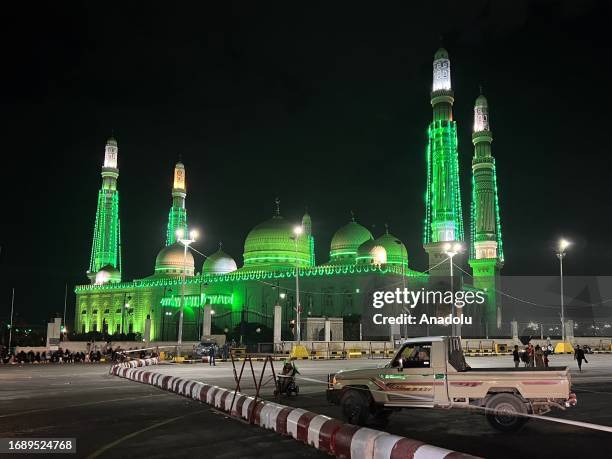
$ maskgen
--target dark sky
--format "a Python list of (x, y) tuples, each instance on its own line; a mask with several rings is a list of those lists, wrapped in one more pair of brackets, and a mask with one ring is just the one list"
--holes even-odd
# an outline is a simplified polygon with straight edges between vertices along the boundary
[[(359, 221), (379, 236), (385, 223), (407, 244), (411, 267), (424, 270), (427, 261), (421, 245), (424, 201), (426, 128), (431, 118), (430, 98), (432, 57), (442, 38), (450, 54), (460, 144), (464, 213), (469, 214), (472, 107), (481, 83), (489, 100), (500, 196), (507, 275), (551, 275), (559, 269), (551, 247), (561, 234), (576, 242), (566, 260), (570, 274), (610, 274), (612, 215), (608, 187), (611, 163), (610, 12), (604, 1), (508, 1), (434, 2), (420, 10), (411, 2), (364, 3), (278, 4), (218, 2), (206, 8), (203, 2), (61, 2), (29, 3), (20, 11), (3, 6), (2, 77), (4, 121), (0, 274), (0, 319), (9, 315), (11, 286), (17, 289), (16, 308), (22, 317), (38, 322), (63, 309), (64, 284), (85, 282), (105, 140), (113, 130), (119, 144), (119, 183), (125, 280), (152, 274), (156, 254), (164, 242), (173, 164), (180, 153), (187, 167), (189, 220), (204, 236), (196, 247), (207, 254), (215, 250), (219, 240), (241, 264), (242, 244), (250, 228), (272, 215), (274, 196), (280, 196), (282, 215), (297, 222), (307, 205), (313, 219), (318, 261), (327, 260), (331, 235), (355, 212)], [(69, 312), (73, 313), (74, 295), (69, 294)]]

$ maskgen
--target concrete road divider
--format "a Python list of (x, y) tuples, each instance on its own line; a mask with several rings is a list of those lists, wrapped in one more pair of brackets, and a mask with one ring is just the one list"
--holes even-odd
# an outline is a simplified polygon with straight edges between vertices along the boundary
[(216, 386), (212, 386), (202, 382), (161, 374), (142, 368), (160, 363), (156, 358), (125, 362), (111, 367), (110, 373), (114, 375), (160, 388), (210, 405), (219, 410), (252, 422), (261, 427), (295, 439), (342, 459), (475, 459), (475, 457), (373, 429), (345, 423), (335, 419), (299, 408), (295, 408), (259, 399), (256, 402), (254, 397)]

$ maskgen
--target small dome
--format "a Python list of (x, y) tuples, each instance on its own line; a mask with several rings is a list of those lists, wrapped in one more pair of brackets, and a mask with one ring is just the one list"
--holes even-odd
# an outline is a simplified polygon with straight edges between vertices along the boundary
[(372, 239), (365, 242), (358, 247), (356, 259), (357, 264), (374, 264), (379, 265), (387, 263), (387, 253), (384, 247), (375, 240)]
[(310, 259), (309, 238), (304, 234), (298, 237), (296, 243), (293, 224), (277, 214), (273, 217), (254, 227), (249, 233), (245, 241), (243, 255), (245, 268), (257, 268), (265, 266), (275, 268), (295, 268), (296, 260), (300, 267), (310, 267)]
[(119, 270), (109, 264), (101, 268), (95, 275), (95, 279), (94, 283), (97, 285), (103, 285), (107, 283), (117, 283), (121, 281), (121, 274)]
[(402, 264), (408, 265), (408, 256), (406, 247), (397, 237), (387, 232), (375, 240), (376, 243), (385, 248), (387, 256), (386, 264), (396, 264), (400, 265)]
[(212, 274), (217, 275), (222, 274), (226, 274), (237, 270), (237, 265), (234, 259), (226, 253), (220, 248), (218, 251), (208, 257), (204, 262), (202, 269), (202, 274)]
[(106, 144), (107, 145), (117, 146), (117, 142), (113, 135), (112, 136), (108, 138)]
[(187, 250), (185, 261), (185, 251), (184, 247), (181, 243), (177, 242), (162, 249), (157, 256), (155, 266), (155, 274), (170, 275), (182, 275), (185, 263), (186, 265), (186, 276), (194, 276), (194, 267), (195, 265), (193, 256), (190, 250)]
[(351, 221), (336, 231), (332, 239), (330, 249), (330, 263), (340, 264), (344, 263), (354, 264), (358, 249), (364, 242), (374, 239), (371, 233), (368, 229), (354, 221)]
[(479, 95), (475, 102), (475, 106), (478, 107), (486, 107), (488, 106), (488, 102), (485, 96), (481, 94), (482, 95)]
[(441, 47), (436, 52), (434, 56), (434, 60), (443, 59), (448, 59), (449, 57), (449, 55), (446, 49)]

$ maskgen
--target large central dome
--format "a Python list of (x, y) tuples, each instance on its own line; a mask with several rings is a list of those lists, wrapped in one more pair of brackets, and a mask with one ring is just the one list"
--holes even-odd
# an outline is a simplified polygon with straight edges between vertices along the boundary
[(308, 237), (305, 233), (298, 237), (296, 245), (294, 231), (295, 225), (287, 221), (278, 214), (270, 219), (256, 226), (249, 232), (244, 245), (244, 268), (291, 268), (296, 266), (296, 259), (299, 267), (310, 267), (310, 250)]

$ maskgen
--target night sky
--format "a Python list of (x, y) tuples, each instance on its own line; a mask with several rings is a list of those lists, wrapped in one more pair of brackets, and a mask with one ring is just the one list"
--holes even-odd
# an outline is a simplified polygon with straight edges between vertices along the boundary
[[(469, 216), (472, 109), (481, 84), (489, 101), (497, 167), (506, 260), (505, 275), (555, 275), (559, 266), (553, 252), (554, 241), (562, 235), (575, 242), (566, 260), (567, 274), (612, 274), (612, 217), (609, 187), (612, 124), (609, 32), (611, 15), (605, 2), (573, 1), (526, 2), (512, 1), (429, 2), (431, 8), (418, 10), (412, 2), (317, 4), (217, 2), (209, 8), (195, 2), (119, 2), (30, 2), (19, 11), (3, 6), (2, 86), (4, 114), (0, 275), (0, 319), (9, 317), (11, 286), (16, 288), (16, 310), (21, 318), (40, 324), (63, 307), (65, 282), (69, 285), (68, 317), (74, 312), (74, 284), (86, 282), (105, 141), (113, 132), (119, 144), (119, 180), (124, 280), (152, 275), (156, 253), (164, 243), (174, 164), (181, 154), (187, 169), (189, 222), (204, 236), (195, 246), (204, 253), (215, 252), (218, 242), (241, 264), (243, 241), (250, 229), (273, 214), (275, 196), (280, 196), (282, 216), (297, 222), (306, 207), (312, 215), (318, 262), (327, 261), (332, 232), (350, 220), (350, 211), (378, 237), (387, 221), (392, 232), (406, 243), (412, 269), (426, 269), (426, 255), (421, 245), (424, 210), (426, 128), (431, 119), (430, 93), (433, 54), (442, 42), (450, 53), (459, 141), (464, 215)], [(196, 258), (198, 272), (204, 259)]]

